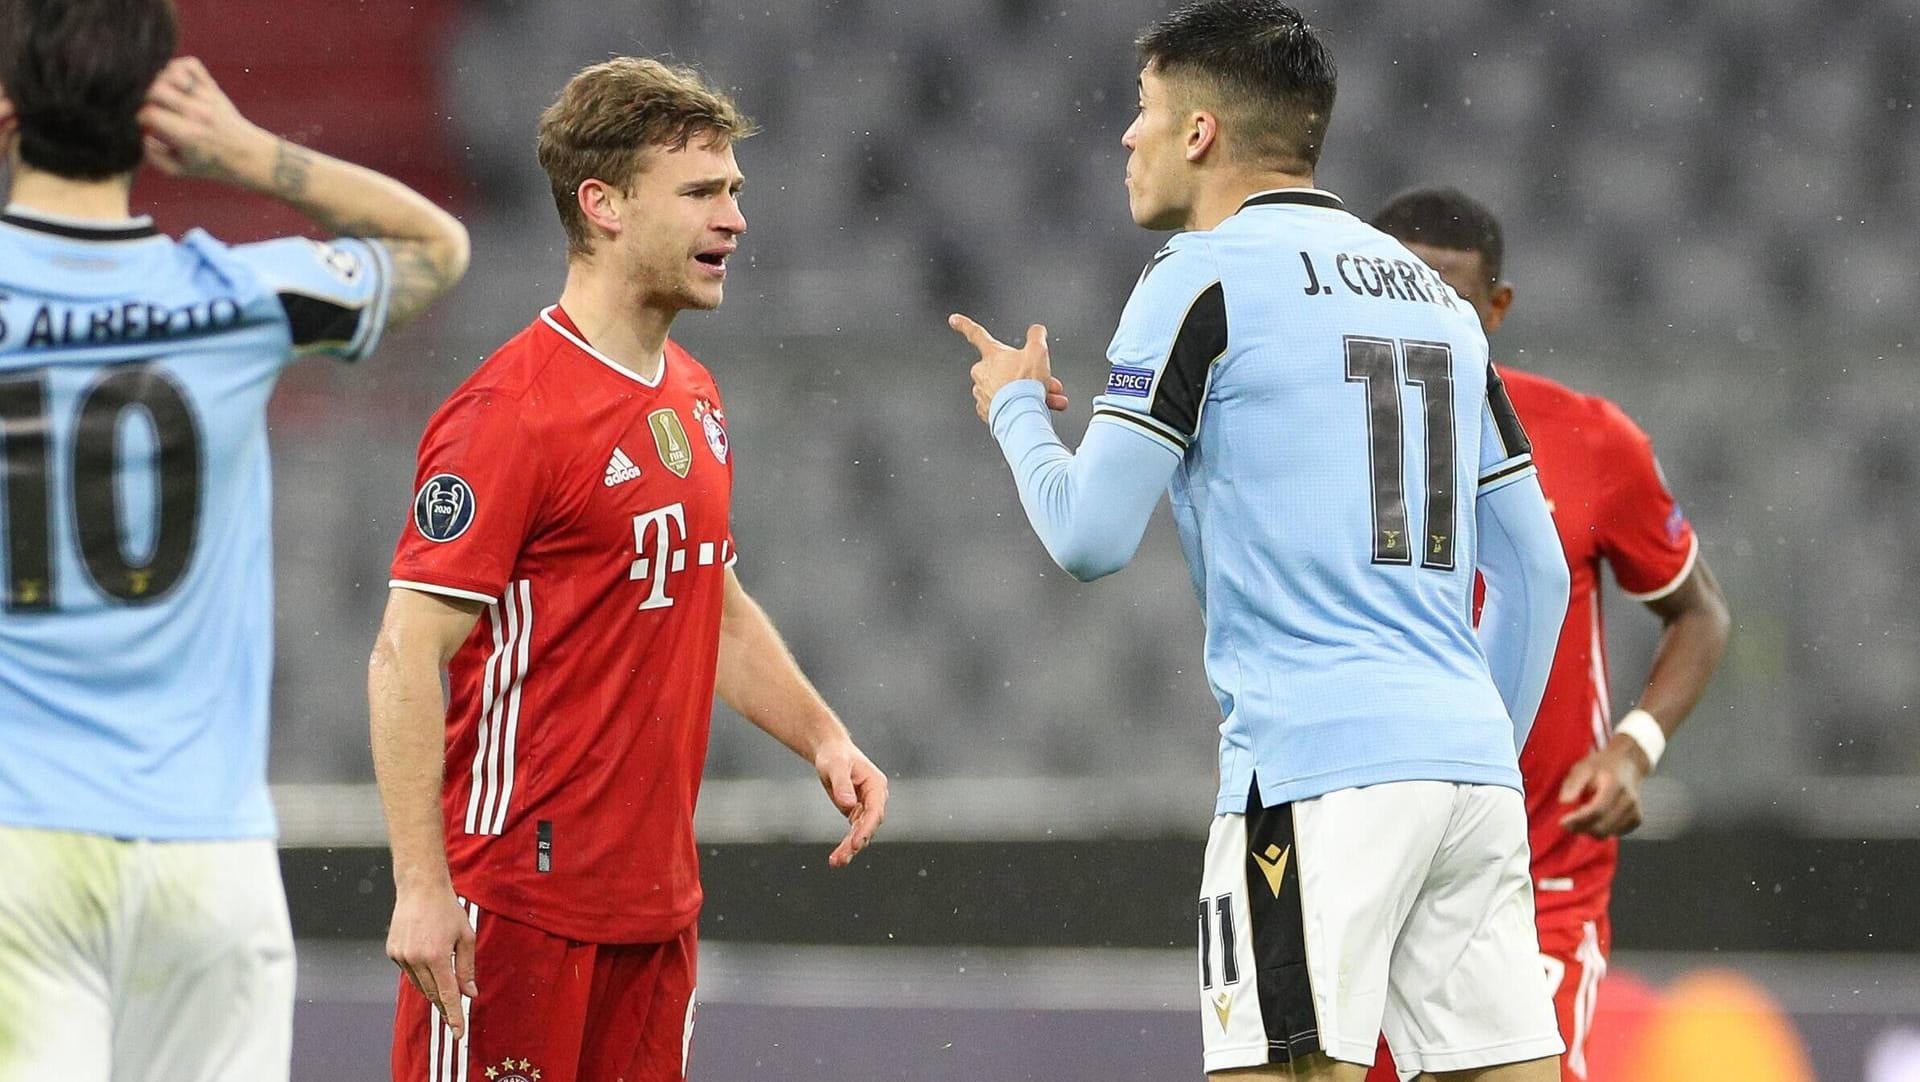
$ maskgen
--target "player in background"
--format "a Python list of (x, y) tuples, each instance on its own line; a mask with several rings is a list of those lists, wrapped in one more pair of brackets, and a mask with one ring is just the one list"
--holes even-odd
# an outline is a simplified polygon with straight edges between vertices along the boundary
[[(1570, 602), (1545, 695), (1520, 765), (1526, 789), (1536, 913), (1541, 949), (1564, 1041), (1563, 1078), (1583, 1080), (1597, 990), (1610, 953), (1609, 900), (1621, 835), (1640, 825), (1640, 784), (1656, 765), (1668, 739), (1699, 701), (1725, 650), (1731, 624), (1724, 596), (1700, 552), (1696, 533), (1668, 491), (1648, 437), (1612, 401), (1576, 392), (1537, 374), (1500, 365), (1498, 369), (1534, 446), (1534, 455), (1571, 571)], [(1488, 335), (1498, 330), (1512, 305), (1515, 289), (1503, 276), (1502, 228), (1489, 209), (1455, 189), (1422, 189), (1397, 196), (1373, 217), (1374, 226), (1398, 238), (1472, 305)], [(1664, 626), (1646, 685), (1636, 706), (1615, 721), (1609, 694), (1600, 590), (1602, 562), (1629, 596), (1649, 606)], [(1388, 1069), (1377, 1069), (1378, 1082), (1394, 1078)]]
[[(419, 313), (464, 273), (467, 235), (454, 219), (391, 179), (288, 143), (247, 122), (196, 59), (174, 59), (176, 17), (166, 0), (10, 2), (0, 41), (0, 137), (13, 168), (12, 198), (0, 220), (0, 455), (5, 458), (0, 573), (0, 1080), (287, 1079), (295, 972), (266, 777), (273, 630), (267, 402), (280, 371), (302, 356), (366, 357), (388, 328)], [(289, 204), (343, 239), (323, 244), (296, 237), (230, 247), (196, 229), (177, 241), (130, 213), (130, 189), (143, 158), (154, 168), (223, 182)]]
[(754, 130), (732, 101), (689, 70), (623, 57), (581, 70), (540, 120), (538, 147), (569, 242), (568, 276), (560, 299), (486, 360), (431, 418), (420, 446), (414, 514), (397, 547), (389, 607), (369, 664), (374, 756), (391, 832), (397, 897), (387, 951), (401, 967), (392, 1077), (413, 1082), (463, 1079), (650, 1082), (683, 1078), (693, 1026), (697, 918), (702, 900), (692, 825), (715, 695), (811, 763), (850, 828), (828, 862), (841, 867), (870, 841), (884, 814), (888, 784), (795, 664), (769, 620), (737, 579), (729, 513), (733, 466), (722, 399), (708, 371), (667, 335), (678, 312), (719, 307), (730, 257), (745, 229), (733, 144)]
[[(1363, 1079), (1384, 1030), (1403, 1062), (1447, 1079), (1550, 1081), (1562, 1047), (1537, 959), (1517, 751), (1538, 704), (1566, 602), (1567, 572), (1529, 454), (1472, 312), (1393, 239), (1368, 226), (1312, 180), (1336, 91), (1332, 57), (1296, 10), (1271, 0), (1204, 0), (1178, 9), (1141, 36), (1140, 110), (1124, 137), (1131, 216), (1141, 227), (1179, 231), (1143, 270), (1110, 345), (1111, 374), (1077, 453), (1056, 438), (1044, 405), (1049, 366), (1043, 326), (1030, 327), (1023, 348), (1004, 346), (964, 315), (950, 321), (981, 353), (973, 371), (976, 408), (1001, 445), (1031, 523), (1056, 561), (1081, 580), (1114, 572), (1129, 561), (1165, 489), (1206, 619), (1206, 671), (1222, 710), (1219, 789), (1198, 903), (1199, 979), (1206, 1068), (1214, 1078)], [(1470, 623), (1476, 565), (1489, 583), (1484, 644)]]

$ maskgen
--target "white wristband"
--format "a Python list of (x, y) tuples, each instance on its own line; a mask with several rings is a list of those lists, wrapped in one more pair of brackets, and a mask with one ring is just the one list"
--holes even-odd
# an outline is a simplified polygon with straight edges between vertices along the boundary
[(1657, 766), (1666, 746), (1667, 738), (1664, 730), (1653, 716), (1641, 708), (1633, 708), (1614, 727), (1614, 734), (1627, 736), (1636, 742), (1648, 758), (1650, 766)]

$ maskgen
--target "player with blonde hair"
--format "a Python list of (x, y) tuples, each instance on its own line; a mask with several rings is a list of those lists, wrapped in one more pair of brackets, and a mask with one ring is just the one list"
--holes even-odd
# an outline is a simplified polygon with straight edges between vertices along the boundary
[(730, 513), (734, 463), (723, 400), (710, 372), (667, 335), (679, 312), (717, 308), (745, 222), (733, 145), (754, 130), (730, 99), (687, 69), (620, 57), (580, 71), (540, 119), (538, 148), (568, 240), (568, 274), (560, 299), (485, 361), (433, 416), (420, 445), (414, 509), (393, 562), (390, 602), (369, 665), (374, 760), (391, 832), (397, 896), (387, 952), (402, 969), (392, 1060), (395, 1082), (664, 1080), (684, 1077), (693, 1024), (700, 886), (692, 823), (715, 695), (808, 761), (850, 826), (829, 862), (840, 867), (871, 840), (884, 815), (888, 784), (798, 668), (770, 621), (737, 579)]

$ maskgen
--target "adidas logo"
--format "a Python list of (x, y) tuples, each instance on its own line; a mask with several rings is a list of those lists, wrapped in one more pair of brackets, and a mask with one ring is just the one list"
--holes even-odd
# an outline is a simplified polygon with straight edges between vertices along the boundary
[(642, 472), (622, 450), (616, 447), (607, 465), (603, 483), (607, 488), (639, 478)]

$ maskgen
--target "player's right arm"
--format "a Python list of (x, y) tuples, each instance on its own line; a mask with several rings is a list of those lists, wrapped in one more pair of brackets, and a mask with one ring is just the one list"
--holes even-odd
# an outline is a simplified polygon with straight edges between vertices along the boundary
[(435, 1002), (458, 1036), (465, 1030), (460, 995), (475, 996), (474, 932), (456, 898), (446, 855), (442, 814), (446, 704), (440, 674), (473, 629), (482, 607), (479, 602), (396, 587), (392, 591), (369, 663), (368, 688), (374, 766), (389, 832), (396, 897), (386, 953), (426, 997)]
[(973, 320), (956, 313), (948, 323), (981, 352), (973, 371), (976, 410), (988, 424), (1011, 470), (1030, 524), (1058, 565), (1085, 582), (1124, 568), (1136, 551), (1152, 513), (1197, 431), (1215, 365), (1229, 345), (1225, 293), (1210, 250), (1192, 237), (1176, 237), (1154, 257), (1130, 297), (1107, 353), (1112, 364), (1107, 393), (1096, 399), (1093, 419), (1077, 452), (1067, 448), (1054, 432), (1046, 410), (1065, 406), (1050, 371), (1043, 326), (1033, 326), (1020, 349), (997, 341)]
[(1533, 462), (1531, 445), (1496, 372), (1489, 364), (1476, 511), (1478, 566), (1486, 583), (1486, 599), (1479, 630), (1491, 674), (1513, 721), (1516, 750), (1523, 747), (1545, 690), (1568, 601), (1571, 574)]
[(139, 117), (146, 139), (148, 163), (166, 173), (224, 181), (287, 203), (336, 235), (378, 241), (391, 257), (393, 278), (385, 322), (388, 328), (405, 324), (453, 287), (464, 274), (471, 256), (467, 231), (455, 218), (403, 184), (371, 170), (303, 148), (267, 132), (247, 120), (220, 89), (199, 59), (183, 56), (170, 62), (157, 78)]
[(387, 953), (459, 1033), (464, 1028), (459, 997), (474, 994), (473, 931), (457, 902), (446, 854), (443, 807), (448, 706), (441, 678), (485, 608), (505, 595), (517, 558), (533, 525), (546, 479), (518, 399), (487, 386), (454, 394), (429, 421), (419, 449), (413, 512), (399, 542), (391, 570), (389, 603), (369, 661), (368, 689), (374, 763), (390, 832), (396, 899)]

